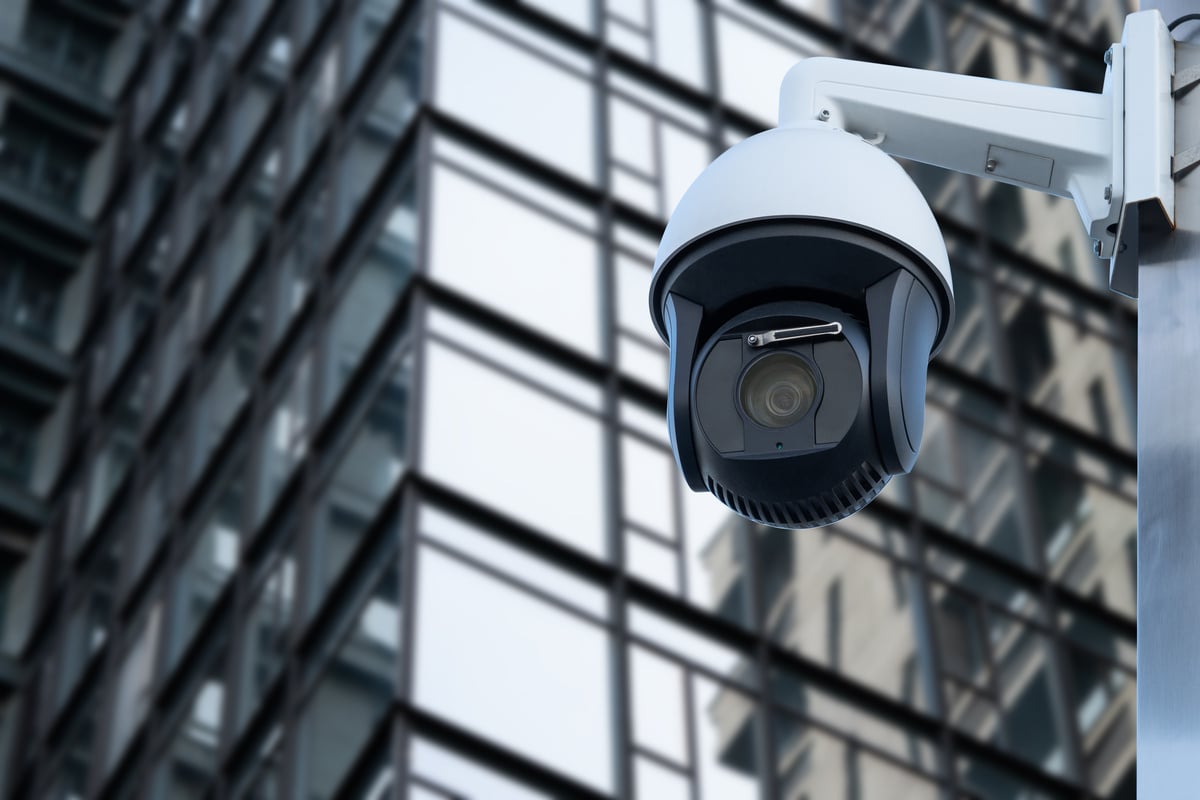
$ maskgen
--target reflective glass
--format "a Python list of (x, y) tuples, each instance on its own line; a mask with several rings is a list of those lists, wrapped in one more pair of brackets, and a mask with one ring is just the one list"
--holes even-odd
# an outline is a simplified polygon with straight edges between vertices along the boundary
[(150, 376), (147, 366), (143, 364), (126, 380), (116, 407), (109, 421), (108, 437), (93, 461), (88, 481), (88, 489), (82, 529), (82, 538), (89, 538), (116, 491), (124, 481), (132, 466), (137, 449), (138, 439), (143, 423)]
[(781, 536), (790, 536), (788, 547), (777, 546), (766, 562), (783, 574), (768, 581), (778, 592), (768, 599), (772, 637), (782, 645), (893, 698), (924, 709), (930, 706), (924, 682), (906, 680), (906, 669), (928, 669), (924, 632), (918, 628), (920, 590), (912, 571), (841, 536), (814, 533), (796, 536), (772, 530), (764, 534), (768, 543)]
[(180, 296), (168, 310), (169, 328), (160, 335), (162, 340), (158, 348), (157, 365), (151, 409), (156, 416), (176, 390), (188, 364), (192, 342), (198, 330), (201, 303), (204, 293), (205, 277), (201, 268), (193, 280), (180, 292)]
[[(867, 744), (884, 752), (916, 769), (936, 776), (938, 769), (936, 743), (928, 737), (858, 706), (850, 699), (841, 697), (805, 678), (801, 673), (780, 668), (772, 674), (771, 695), (774, 700), (803, 715), (804, 719), (832, 729), (847, 739)], [(785, 752), (797, 744), (785, 745), (786, 738), (801, 737), (814, 727), (810, 724), (781, 715), (777, 721), (779, 745)], [(926, 681), (929, 676), (918, 674), (916, 661), (904, 664), (904, 679), (911, 693), (916, 693), (917, 683)], [(787, 774), (780, 763), (781, 775)], [(875, 797), (870, 793), (865, 793), (864, 797)], [(822, 796), (818, 791), (813, 797)]]
[(974, 376), (996, 383), (1000, 382), (999, 361), (997, 356), (991, 319), (990, 304), (991, 285), (973, 270), (977, 256), (960, 240), (949, 238), (947, 242), (951, 262), (955, 304), (955, 317), (953, 327), (949, 332), (936, 359), (936, 363), (950, 364)]
[[(360, 120), (356, 131), (342, 157), (341, 185), (342, 190), (337, 219), (337, 232), (339, 236), (379, 176), (381, 168), (404, 133), (416, 110), (421, 84), (420, 68), (423, 62), (423, 48), (416, 32), (411, 32), (405, 38), (374, 101)], [(364, 3), (369, 8), (380, 4), (374, 0)]]
[(279, 800), (283, 797), (281, 787), (283, 782), (281, 773), (282, 747), (282, 728), (276, 723), (268, 727), (252, 741), (248, 743), (247, 748), (250, 754), (245, 763), (239, 766), (231, 780), (232, 796), (237, 800)]
[(622, 0), (618, 2), (608, 1), (605, 34), (609, 45), (675, 79), (698, 89), (706, 88), (709, 84), (706, 62), (706, 44), (704, 34), (704, 6), (696, 0)]
[(747, 558), (750, 547), (749, 536), (750, 526), (707, 492), (697, 493), (685, 487), (677, 474), (674, 479), (679, 486), (676, 491), (682, 500), (684, 529), (683, 550), (686, 596), (690, 602), (727, 620), (746, 627), (754, 627), (750, 602), (751, 580)]
[(110, 767), (117, 761), (149, 711), (161, 624), (162, 604), (154, 604), (141, 624), (140, 630), (123, 657), (116, 678), (112, 725), (109, 731), (106, 763)]
[(610, 640), (603, 629), (426, 546), (419, 554), (417, 595), (415, 699), (418, 704), (528, 757), (604, 792), (613, 790), (614, 732)]
[(670, 451), (650, 444), (634, 436), (628, 434), (621, 437), (621, 458), (622, 494), (625, 510), (625, 519), (649, 531), (668, 539), (674, 539), (677, 526), (675, 516), (674, 489), (675, 462)]
[(284, 552), (277, 560), (257, 589), (242, 631), (242, 663), (239, 669), (240, 688), (237, 727), (242, 728), (258, 708), (275, 679), (282, 670), (288, 645), (290, 628), (296, 597), (296, 561), (290, 552)]
[(207, 273), (210, 283), (210, 294), (207, 307), (207, 319), (209, 323), (221, 312), (233, 289), (241, 280), (266, 233), (270, 230), (279, 168), (279, 150), (269, 143), (259, 157), (240, 199), (226, 219), (224, 231), (219, 235), (215, 247), (215, 256)]
[(111, 616), (113, 607), (117, 565), (114, 560), (104, 559), (89, 579), (84, 598), (67, 619), (58, 645), (57, 664), (57, 684), (55, 694), (55, 708), (62, 704), (72, 692), (94, 656), (108, 640), (111, 629)]
[(155, 778), (157, 796), (181, 800), (201, 800), (207, 796), (216, 777), (219, 764), (218, 751), (222, 729), (226, 689), (224, 677), (224, 649), (212, 658), (192, 696), (169, 744)]
[(195, 414), (191, 477), (194, 479), (206, 464), (213, 451), (220, 443), (246, 402), (256, 376), (257, 348), (262, 330), (261, 292), (255, 292), (248, 305), (242, 309), (234, 323), (232, 337), (201, 393)]
[(738, 4), (736, 13), (729, 9), (716, 15), (716, 38), (721, 96), (726, 103), (762, 122), (764, 127), (773, 125), (778, 118), (779, 88), (788, 69), (805, 57), (833, 54), (828, 44), (792, 28), (786, 28), (770, 17), (756, 13), (745, 5)]
[(606, 619), (610, 616), (607, 593), (600, 587), (556, 567), (546, 561), (503, 541), (499, 537), (444, 510), (431, 505), (423, 505), (418, 513), (418, 527), (423, 537), (464, 557), (486, 565), (489, 569), (499, 571), (514, 580), (526, 583), (576, 609), (598, 619)]
[(439, 788), (436, 793), (419, 786), (411, 786), (407, 798), (411, 800), (434, 798), (461, 800), (550, 800), (550, 795), (535, 791), (517, 782), (514, 778), (501, 774), (474, 761), (467, 757), (415, 735), (411, 740), (408, 757), (413, 780), (427, 782)]
[(359, 0), (349, 16), (349, 30), (347, 52), (347, 83), (353, 82), (358, 75), (361, 68), (371, 55), (373, 50), (381, 35), (398, 8), (406, 5), (406, 0)]
[[(576, 204), (561, 196), (553, 206), (542, 206), (538, 199), (522, 195), (520, 185), (489, 185), (458, 169), (439, 163), (433, 170), (430, 270), (434, 279), (554, 339), (598, 357), (600, 349), (599, 250), (591, 231), (578, 227), (559, 213), (560, 206)], [(464, 235), (464, 226), (470, 226), (470, 235)], [(554, 297), (556, 302), (545, 302), (546, 297)]]
[[(443, 110), (538, 159), (577, 178), (590, 182), (595, 181), (595, 91), (589, 79), (592, 65), (572, 51), (566, 51), (528, 28), (517, 28), (520, 45), (492, 33), (481, 24), (454, 13), (441, 12), (436, 28), (440, 37), (435, 49), (437, 82), (434, 102)], [(472, 3), (472, 13), (486, 16)], [(547, 108), (556, 109), (554, 114), (545, 113)]]
[(263, 519), (296, 466), (308, 452), (308, 442), (311, 431), (310, 407), (312, 360), (311, 351), (303, 355), (295, 367), (284, 392), (277, 401), (262, 435), (258, 500), (254, 519), (256, 524)]
[(943, 796), (937, 784), (880, 758), (869, 752), (789, 715), (778, 713), (774, 719), (776, 743), (776, 762), (782, 795), (786, 797), (837, 798), (902, 798), (906, 800), (937, 800)]
[(1109, 491), (1048, 458), (1029, 457), (1028, 461), (1036, 511), (1043, 529), (1045, 557), (1055, 579), (1084, 596), (1095, 598), (1112, 609), (1132, 618), (1136, 611), (1136, 557), (1130, 554), (1136, 551), (1137, 511), (1135, 499)]
[(763, 796), (759, 778), (763, 760), (758, 743), (760, 739), (756, 730), (760, 722), (761, 711), (751, 698), (721, 683), (693, 673), (690, 684), (691, 715), (695, 722), (697, 784), (699, 800), (756, 800)]
[(329, 589), (359, 546), (364, 535), (374, 522), (383, 503), (406, 470), (412, 361), (410, 353), (400, 358), (391, 376), (383, 385), (360, 421), (360, 427), (342, 453), (330, 481), (323, 490), (319, 503), (312, 559), (312, 591), (307, 609), (310, 614), (319, 607)]
[(344, 641), (328, 663), (301, 716), (299, 731), (302, 755), (298, 761), (300, 792), (304, 797), (319, 800), (333, 797), (380, 720), (388, 716), (398, 668), (400, 622), (398, 562), (393, 561), (353, 621)]
[(690, 800), (691, 796), (690, 782), (685, 773), (667, 768), (659, 762), (639, 755), (634, 758), (634, 774), (635, 796), (639, 798), (654, 798), (654, 800)]
[(244, 466), (239, 463), (228, 477), (205, 521), (200, 527), (172, 585), (174, 597), (169, 633), (168, 666), (174, 665), (206, 618), (239, 566), (242, 546), (242, 517), (244, 502)]
[(311, 156), (327, 127), (338, 99), (337, 90), (339, 81), (340, 47), (335, 45), (328, 48), (319, 58), (311, 72), (307, 87), (303, 90), (301, 101), (289, 126), (289, 145), (287, 183), (289, 189), (309, 165)]
[(338, 302), (329, 332), (322, 410), (328, 410), (357, 367), (393, 308), (414, 270), (417, 226), (415, 211), (415, 189), (411, 181), (405, 184), (382, 222), (382, 226), (357, 266), (357, 270)]
[(926, 410), (926, 423), (922, 446), (922, 457), (917, 461), (916, 474), (921, 478), (915, 484), (919, 513), (928, 521), (1018, 563), (1037, 565), (1036, 547), (1027, 524), (1016, 451), (1006, 440), (930, 404)]
[(745, 654), (679, 622), (639, 604), (630, 604), (627, 619), (630, 631), (639, 639), (671, 652), (683, 660), (701, 666), (711, 673), (721, 676), (726, 679), (753, 687), (759, 685), (760, 679), (754, 662)]
[[(422, 463), (426, 474), (593, 556), (606, 557), (603, 458), (603, 429), (599, 421), (446, 345), (432, 340), (427, 344), (423, 407), (425, 411)], [(498, 420), (537, 420), (537, 425), (496, 424)]]
[(977, 757), (959, 756), (955, 764), (961, 786), (986, 800), (1052, 800), (1051, 795), (1033, 787), (1024, 779), (993, 763)]
[(643, 647), (631, 645), (629, 652), (633, 738), (635, 744), (682, 767), (689, 764), (688, 726), (686, 710), (688, 700), (687, 673), (680, 665)]
[(1090, 330), (1079, 322), (1049, 311), (1034, 298), (1005, 291), (999, 294), (1001, 320), (1013, 354), (1015, 389), (1032, 404), (1120, 447), (1133, 450), (1136, 427), (1135, 382), (1131, 357), (1112, 340)]

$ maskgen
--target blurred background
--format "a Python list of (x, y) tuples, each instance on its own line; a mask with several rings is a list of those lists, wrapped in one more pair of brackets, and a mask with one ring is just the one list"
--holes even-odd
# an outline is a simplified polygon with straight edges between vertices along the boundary
[(646, 283), (664, 221), (690, 180), (725, 147), (774, 123), (779, 78), (799, 58), (828, 54), (1099, 92), (1107, 49), (1130, 9), (1122, 0), (347, 0), (4, 0), (0, 13), (0, 795), (15, 798), (290, 798), (788, 800), (1133, 798), (1135, 783), (1135, 305), (1111, 293), (1071, 202), (906, 164), (937, 212), (953, 261), (959, 320), (931, 373), (926, 435), (919, 465), (865, 511), (831, 528), (790, 533), (754, 527), (680, 484), (664, 426), (666, 354), (647, 317)]

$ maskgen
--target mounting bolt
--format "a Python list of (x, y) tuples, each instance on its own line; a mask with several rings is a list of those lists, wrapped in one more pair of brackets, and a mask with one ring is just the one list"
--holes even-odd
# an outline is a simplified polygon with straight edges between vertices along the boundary
[(831, 114), (828, 109), (823, 109), (818, 113), (818, 118), (822, 121), (829, 121)]
[(751, 335), (747, 337), (747, 343), (751, 345), (755, 345), (758, 343), (759, 339), (757, 335)]
[(1104, 53), (1104, 63), (1111, 66), (1113, 59), (1113, 52), (1111, 47)]
[(1102, 250), (1102, 242), (1098, 239), (1093, 239), (1093, 251), (1095, 256), (1100, 257)]
[(989, 173), (994, 172), (997, 166), (997, 161), (994, 159), (988, 159), (985, 164), (985, 171)]
[(1112, 184), (1105, 186), (1104, 193), (1104, 199), (1107, 201), (1111, 201), (1112, 197)]

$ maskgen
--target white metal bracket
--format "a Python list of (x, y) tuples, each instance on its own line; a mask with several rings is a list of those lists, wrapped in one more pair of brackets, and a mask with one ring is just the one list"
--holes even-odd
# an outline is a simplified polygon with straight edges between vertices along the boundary
[(1109, 67), (1101, 94), (829, 58), (811, 58), (792, 67), (782, 85), (780, 107), (780, 126), (826, 124), (855, 134), (893, 155), (1073, 199), (1097, 257), (1109, 259), (1112, 289), (1132, 296), (1136, 294), (1136, 238), (1138, 210), (1151, 206), (1141, 223), (1158, 218), (1173, 226), (1174, 204), (1171, 158), (1174, 153), (1173, 42), (1159, 11), (1129, 14), (1121, 44), (1114, 45), (1104, 57)]
[(1135, 13), (1127, 17), (1121, 44), (1113, 46), (1113, 52), (1123, 52), (1125, 94), (1124, 113), (1124, 162), (1126, 193), (1117, 231), (1118, 248), (1110, 260), (1110, 288), (1129, 297), (1137, 297), (1139, 242), (1144, 233), (1173, 228), (1175, 223), (1174, 159), (1175, 130), (1174, 42), (1160, 13), (1155, 10)]

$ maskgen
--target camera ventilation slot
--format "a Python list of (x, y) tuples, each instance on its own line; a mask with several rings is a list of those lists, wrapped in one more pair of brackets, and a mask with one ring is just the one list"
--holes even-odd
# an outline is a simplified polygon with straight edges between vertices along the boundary
[(774, 503), (748, 499), (725, 487), (710, 475), (705, 475), (705, 482), (712, 494), (728, 507), (742, 516), (766, 525), (806, 528), (828, 524), (844, 518), (863, 508), (883, 490), (891, 476), (865, 461), (840, 483), (829, 491), (801, 501)]

